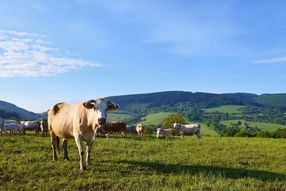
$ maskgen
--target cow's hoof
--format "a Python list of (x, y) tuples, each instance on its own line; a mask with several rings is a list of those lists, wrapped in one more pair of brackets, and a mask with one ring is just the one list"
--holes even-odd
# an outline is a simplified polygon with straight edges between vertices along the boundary
[(69, 161), (71, 159), (68, 158), (64, 158), (65, 161)]
[(81, 166), (80, 169), (82, 170), (86, 170), (87, 167), (85, 166)]

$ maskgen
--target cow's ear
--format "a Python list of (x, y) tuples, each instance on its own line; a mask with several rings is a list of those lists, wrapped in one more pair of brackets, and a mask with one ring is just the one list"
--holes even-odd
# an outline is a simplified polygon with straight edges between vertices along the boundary
[(83, 106), (88, 109), (90, 109), (94, 108), (96, 101), (94, 100), (90, 100), (88, 101), (83, 103)]
[(108, 103), (108, 110), (115, 110), (119, 108), (119, 105), (111, 102), (112, 101), (108, 101), (107, 105)]

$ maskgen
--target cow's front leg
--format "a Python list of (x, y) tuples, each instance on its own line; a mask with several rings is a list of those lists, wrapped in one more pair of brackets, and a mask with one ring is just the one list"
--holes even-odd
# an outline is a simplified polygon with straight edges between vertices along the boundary
[(91, 154), (92, 146), (93, 142), (89, 142), (91, 143), (87, 143), (87, 148), (86, 149), (87, 153), (86, 160), (86, 164), (89, 165), (91, 164)]
[(181, 138), (183, 141), (184, 137), (183, 139), (183, 133), (181, 131), (180, 135), (181, 133)]
[(75, 136), (75, 141), (77, 145), (79, 153), (80, 159), (80, 169), (82, 170), (86, 170), (86, 164), (84, 160), (84, 152), (82, 139), (78, 136)]

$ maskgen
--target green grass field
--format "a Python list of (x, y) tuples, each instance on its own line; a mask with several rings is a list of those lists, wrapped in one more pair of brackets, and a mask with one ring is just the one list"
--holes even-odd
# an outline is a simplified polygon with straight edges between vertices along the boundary
[(241, 111), (241, 109), (245, 107), (246, 106), (232, 105), (223, 105), (225, 106), (221, 106), (212, 108), (204, 109), (204, 111), (209, 113), (218, 112), (224, 113), (235, 114), (239, 114), (243, 113)]
[[(252, 127), (257, 127), (261, 129), (262, 130), (272, 132), (278, 129), (281, 129), (286, 128), (286, 126), (284, 125), (277, 124), (271, 123), (255, 122), (246, 122)], [(227, 126), (231, 126), (232, 123), (237, 123), (237, 121), (245, 122), (245, 120), (241, 119), (243, 120), (232, 120), (222, 121), (221, 123)]]
[(127, 121), (132, 117), (128, 114), (125, 114), (113, 112), (112, 112), (108, 113), (108, 115), (107, 120), (110, 121)]
[(169, 116), (170, 115), (175, 113), (169, 112), (158, 112), (160, 113), (149, 114), (146, 116), (145, 116), (143, 121), (137, 122), (142, 124), (145, 125), (159, 125), (163, 120)]
[(233, 190), (249, 191), (262, 190), (282, 190), (286, 185), (286, 139), (240, 138), (212, 137), (204, 137), (201, 142), (194, 137), (186, 137), (183, 141), (176, 136), (168, 140), (151, 137), (138, 138), (129, 136), (128, 138), (97, 138), (92, 151), (92, 164), (84, 171), (79, 171), (79, 158), (77, 149), (73, 140), (69, 140), (69, 147), (70, 161), (64, 161), (62, 152), (58, 161), (52, 161), (51, 149), (48, 138), (38, 137), (28, 135), (18, 137), (8, 136), (0, 136), (1, 149), (0, 154), (0, 190), (123, 190), (211, 190), (224, 191)]

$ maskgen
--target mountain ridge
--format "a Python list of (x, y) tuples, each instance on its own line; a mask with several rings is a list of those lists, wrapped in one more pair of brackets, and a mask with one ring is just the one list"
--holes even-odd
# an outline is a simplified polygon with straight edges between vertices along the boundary
[[(117, 96), (113, 96), (105, 97), (120, 105), (120, 110), (131, 113), (138, 113), (142, 112), (147, 113), (151, 111), (158, 111), (162, 110), (167, 111), (172, 111), (177, 110), (173, 108), (181, 108), (178, 110), (187, 110), (194, 107), (203, 108), (208, 108), (215, 107), (223, 105), (251, 105), (264, 107), (268, 106), (286, 108), (286, 93), (272, 94), (263, 94), (259, 95), (251, 93), (222, 93), (220, 94), (214, 93), (196, 92), (182, 91), (160, 91), (162, 92), (157, 92), (137, 94), (121, 95)], [(46, 114), (40, 114), (28, 111), (15, 105), (15, 104), (3, 101), (0, 100), (0, 115), (7, 117), (27, 119), (33, 119), (41, 117)]]
[(0, 100), (0, 116), (5, 117), (3, 118), (8, 118), (25, 119), (35, 119), (39, 117), (39, 114), (37, 114), (33, 112), (29, 111), (15, 105), (15, 104)]

